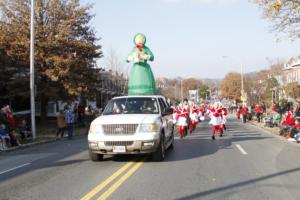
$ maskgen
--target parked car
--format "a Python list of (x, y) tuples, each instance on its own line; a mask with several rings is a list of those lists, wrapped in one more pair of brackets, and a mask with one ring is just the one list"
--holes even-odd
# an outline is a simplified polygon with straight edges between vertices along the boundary
[(97, 161), (102, 160), (105, 154), (110, 154), (114, 155), (119, 154), (152, 154), (154, 160), (161, 161), (165, 159), (165, 151), (169, 148), (173, 148), (174, 142), (174, 126), (172, 116), (173, 110), (163, 96), (155, 95), (150, 96), (123, 96), (114, 98), (110, 101), (108, 103), (101, 116), (97, 118), (91, 123), (88, 136), (89, 152), (90, 159), (93, 161)]

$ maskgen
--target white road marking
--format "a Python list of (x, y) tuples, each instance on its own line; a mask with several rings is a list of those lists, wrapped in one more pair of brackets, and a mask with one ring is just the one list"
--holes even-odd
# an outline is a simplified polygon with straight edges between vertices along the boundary
[(30, 165), (32, 163), (26, 163), (24, 164), (13, 168), (0, 172), (0, 176), (1, 175), (3, 174), (17, 169)]
[(242, 154), (247, 155), (248, 153), (240, 146), (242, 145), (236, 144), (236, 146), (240, 151)]

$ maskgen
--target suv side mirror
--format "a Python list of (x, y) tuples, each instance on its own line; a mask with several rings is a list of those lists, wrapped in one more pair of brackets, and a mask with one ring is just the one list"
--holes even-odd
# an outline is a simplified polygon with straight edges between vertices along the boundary
[(169, 107), (167, 108), (166, 108), (162, 114), (164, 116), (173, 114), (174, 110), (173, 112), (173, 108)]

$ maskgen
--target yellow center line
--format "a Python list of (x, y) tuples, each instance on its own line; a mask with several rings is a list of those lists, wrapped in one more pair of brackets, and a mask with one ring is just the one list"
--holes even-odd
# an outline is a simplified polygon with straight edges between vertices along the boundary
[(144, 160), (141, 160), (143, 161), (137, 163), (125, 174), (116, 182), (106, 191), (97, 199), (100, 200), (105, 200), (114, 192), (126, 181), (129, 177), (137, 171), (137, 169), (141, 167), (144, 162)]
[(90, 191), (90, 192), (80, 199), (83, 200), (89, 200), (93, 197), (105, 187), (111, 182), (115, 179), (126, 170), (132, 165), (134, 164), (134, 162), (130, 162), (126, 164), (117, 171), (103, 182)]

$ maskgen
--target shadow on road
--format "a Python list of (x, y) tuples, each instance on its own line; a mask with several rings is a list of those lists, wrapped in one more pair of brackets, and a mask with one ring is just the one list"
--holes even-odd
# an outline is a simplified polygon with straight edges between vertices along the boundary
[(204, 191), (187, 196), (179, 198), (177, 199), (180, 200), (195, 199), (199, 199), (202, 197), (209, 196), (207, 195), (214, 194), (232, 189), (239, 189), (242, 187), (249, 186), (257, 183), (258, 182), (262, 181), (276, 177), (281, 176), (292, 173), (298, 172), (300, 171), (300, 167), (298, 168), (294, 168), (292, 169), (279, 172), (257, 178), (252, 179), (245, 181), (239, 182), (222, 187), (220, 187), (213, 189)]
[[(35, 171), (40, 169), (60, 167), (72, 165), (78, 163), (84, 162), (88, 160), (88, 156), (84, 159), (70, 158), (87, 150), (87, 143), (83, 136), (79, 136), (71, 140), (63, 140), (55, 142), (40, 145), (36, 145), (31, 147), (16, 150), (11, 152), (7, 152), (7, 154), (2, 154), (0, 157), (0, 162), (5, 162), (9, 165), (18, 166), (17, 162), (21, 163), (20, 165), (26, 163), (30, 163), (30, 165), (24, 167), (18, 170), (14, 170), (5, 174), (1, 174), (0, 179), (0, 183), (18, 176)], [(12, 159), (13, 161), (8, 160), (13, 157), (17, 157), (19, 158), (18, 162), (16, 159)], [(15, 164), (12, 162), (16, 162)]]

